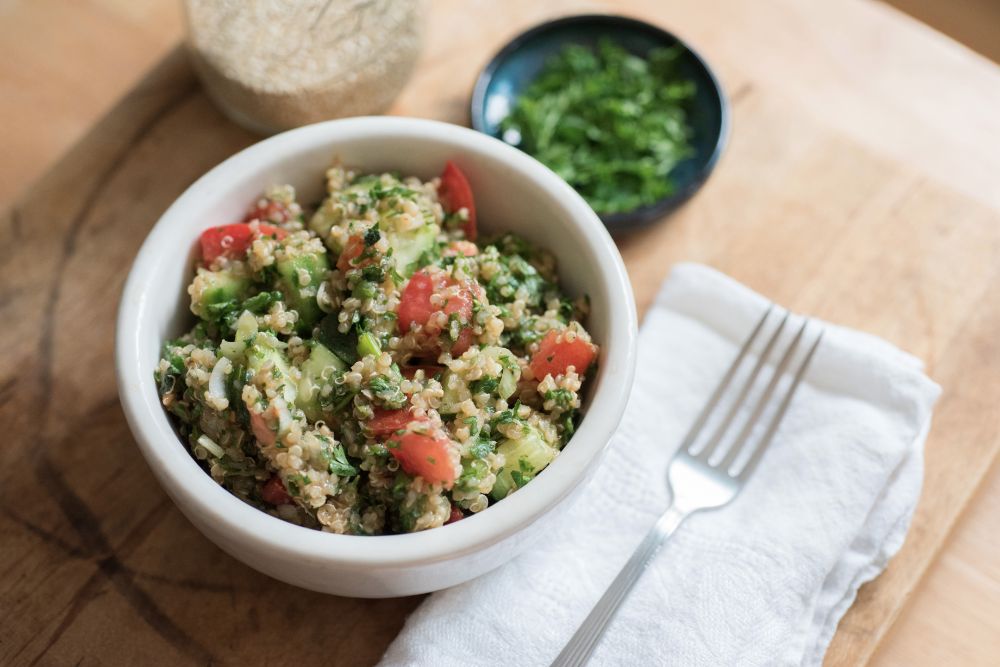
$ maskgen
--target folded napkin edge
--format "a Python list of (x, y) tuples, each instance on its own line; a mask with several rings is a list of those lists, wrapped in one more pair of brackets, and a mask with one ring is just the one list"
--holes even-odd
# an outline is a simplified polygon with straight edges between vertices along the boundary
[[(693, 262), (682, 262), (675, 264), (653, 302), (652, 307), (672, 310), (708, 326), (738, 346), (758, 321), (768, 305), (774, 302), (711, 266)], [(928, 411), (936, 401), (943, 389), (925, 373), (924, 361), (876, 335), (814, 318), (825, 329), (824, 340), (817, 358), (831, 353), (831, 349), (838, 351), (837, 363), (850, 365), (859, 377), (891, 377), (897, 389), (909, 388), (905, 395), (922, 405), (916, 406), (921, 412)], [(817, 377), (812, 368), (806, 382), (812, 381), (819, 385), (830, 385), (830, 382), (816, 382)], [(793, 327), (803, 316), (793, 314), (791, 321)], [(917, 421), (923, 423), (922, 415)]]

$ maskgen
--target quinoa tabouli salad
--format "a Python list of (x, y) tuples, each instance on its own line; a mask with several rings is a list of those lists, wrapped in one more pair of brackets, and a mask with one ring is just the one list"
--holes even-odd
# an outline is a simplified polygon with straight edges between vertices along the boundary
[(518, 490), (551, 463), (570, 438), (579, 419), (581, 386), (595, 365), (598, 349), (581, 323), (587, 312), (587, 299), (569, 300), (560, 290), (553, 256), (511, 233), (479, 240), (472, 192), (462, 171), (449, 162), (440, 177), (426, 182), (394, 174), (360, 174), (335, 164), (326, 174), (328, 196), (312, 211), (304, 211), (290, 186), (275, 186), (253, 203), (244, 221), (207, 229), (201, 236), (199, 262), (188, 290), (198, 323), (185, 336), (166, 342), (154, 377), (164, 406), (211, 477), (240, 499), (284, 520), (330, 532), (369, 535), (418, 531), (463, 519)]

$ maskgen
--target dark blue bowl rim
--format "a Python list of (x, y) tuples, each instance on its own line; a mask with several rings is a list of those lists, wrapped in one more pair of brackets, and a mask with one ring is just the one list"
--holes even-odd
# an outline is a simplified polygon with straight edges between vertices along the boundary
[(612, 232), (625, 231), (648, 225), (659, 220), (688, 200), (707, 180), (720, 158), (728, 142), (731, 131), (731, 113), (730, 102), (713, 70), (697, 50), (668, 30), (642, 20), (618, 14), (580, 14), (561, 17), (534, 26), (515, 36), (496, 53), (479, 74), (474, 85), (470, 100), (469, 110), (471, 127), (477, 131), (487, 133), (482, 121), (484, 114), (486, 91), (497, 69), (512, 54), (540, 33), (575, 23), (606, 22), (645, 30), (682, 45), (694, 60), (704, 71), (712, 85), (720, 110), (720, 124), (717, 141), (711, 153), (701, 166), (696, 175), (682, 187), (658, 202), (623, 213), (607, 214), (597, 214)]

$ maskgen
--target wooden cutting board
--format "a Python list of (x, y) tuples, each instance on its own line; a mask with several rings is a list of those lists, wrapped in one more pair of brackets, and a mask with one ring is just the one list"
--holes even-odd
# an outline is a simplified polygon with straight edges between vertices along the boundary
[[(934, 51), (917, 31), (897, 29), (886, 9), (861, 14), (817, 4), (805, 16), (791, 0), (768, 3), (602, 2), (507, 3), (471, 8), (455, 0), (432, 4), (427, 50), (392, 112), (464, 123), (465, 105), (475, 72), (515, 32), (548, 16), (583, 11), (617, 10), (683, 29), (718, 68), (734, 103), (735, 133), (716, 174), (695, 200), (665, 223), (620, 241), (642, 312), (674, 261), (705, 261), (796, 310), (875, 333), (926, 360), (929, 374), (945, 387), (928, 444), (925, 492), (906, 545), (883, 575), (865, 587), (843, 621), (827, 657), (827, 665), (858, 664), (870, 657), (1000, 448), (1000, 298), (1000, 117), (1000, 76), (988, 68), (968, 66), (950, 50)], [(224, 119), (209, 103), (179, 50), (158, 66), (0, 220), (0, 422), (8, 435), (0, 453), (0, 664), (204, 664), (208, 662), (370, 664), (376, 660), (421, 598), (370, 601), (330, 597), (295, 589), (257, 574), (216, 549), (185, 520), (159, 488), (133, 444), (118, 404), (113, 369), (113, 328), (118, 296), (132, 258), (147, 231), (174, 198), (210, 167), (257, 139)], [(933, 85), (934, 101), (906, 104)]]

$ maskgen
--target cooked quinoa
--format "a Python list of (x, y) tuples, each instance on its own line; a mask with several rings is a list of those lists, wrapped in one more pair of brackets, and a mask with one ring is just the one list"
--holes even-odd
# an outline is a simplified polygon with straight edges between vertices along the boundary
[(216, 482), (249, 504), (288, 521), (329, 532), (372, 535), (430, 529), (483, 510), (531, 481), (566, 446), (580, 417), (582, 387), (595, 366), (598, 349), (581, 323), (587, 313), (587, 299), (571, 300), (560, 291), (554, 257), (513, 234), (478, 240), (473, 195), (460, 171), (450, 162), (441, 177), (426, 182), (393, 174), (359, 174), (337, 165), (326, 172), (327, 196), (313, 211), (306, 211), (289, 185), (273, 187), (252, 204), (244, 221), (207, 230), (200, 238), (201, 257), (188, 290), (197, 324), (185, 336), (165, 342), (155, 378), (162, 401), (194, 455)]

